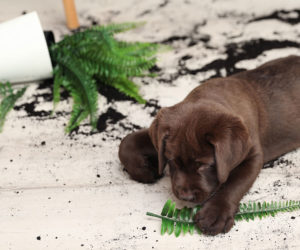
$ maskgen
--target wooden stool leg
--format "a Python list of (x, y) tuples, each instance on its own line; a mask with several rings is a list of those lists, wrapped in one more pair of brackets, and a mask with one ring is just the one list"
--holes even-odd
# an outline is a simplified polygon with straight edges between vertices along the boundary
[(69, 29), (77, 29), (79, 27), (79, 23), (78, 21), (76, 9), (75, 5), (74, 0), (63, 0), (63, 1), (65, 12), (66, 17), (67, 21), (67, 25)]

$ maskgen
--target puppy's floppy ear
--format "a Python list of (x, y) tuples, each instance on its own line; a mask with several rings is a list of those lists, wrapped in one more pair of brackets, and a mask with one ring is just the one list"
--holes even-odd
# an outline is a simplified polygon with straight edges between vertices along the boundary
[(159, 126), (159, 115), (153, 122), (150, 127), (149, 130), (149, 134), (153, 144), (158, 153), (159, 168), (158, 171), (159, 175), (163, 175), (162, 174), (167, 162), (167, 160), (164, 155), (165, 149), (166, 140), (168, 136), (168, 132), (166, 131), (162, 131), (162, 130)]
[(231, 171), (241, 163), (246, 155), (249, 151), (249, 136), (248, 131), (241, 119), (235, 117), (224, 115), (218, 122), (218, 123), (213, 129), (211, 133), (207, 134), (207, 140), (214, 146), (215, 152), (216, 166), (218, 179), (221, 184), (226, 182)]

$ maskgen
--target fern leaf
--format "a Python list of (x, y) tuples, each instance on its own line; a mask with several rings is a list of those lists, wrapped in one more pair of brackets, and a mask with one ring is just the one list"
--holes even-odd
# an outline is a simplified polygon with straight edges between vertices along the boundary
[(167, 231), (170, 236), (173, 232), (174, 230), (174, 222), (172, 221), (168, 221), (167, 227)]
[(172, 203), (172, 201), (171, 200), (167, 200), (167, 201), (164, 206), (161, 213), (162, 216), (166, 216), (168, 213), (170, 207)]
[(129, 80), (124, 78), (119, 78), (121, 79), (117, 79), (109, 84), (110, 85), (117, 89), (124, 94), (133, 98), (137, 101), (142, 104), (145, 104), (146, 102), (138, 93), (138, 88), (133, 82)]
[(73, 109), (71, 113), (71, 117), (65, 130), (68, 134), (69, 133), (75, 129), (77, 127), (78, 127), (81, 122), (88, 117), (89, 114), (88, 111), (85, 110), (78, 107), (74, 107), (75, 106), (74, 104)]
[(168, 226), (169, 221), (167, 219), (163, 218), (162, 220), (161, 231), (161, 235), (164, 235), (166, 233)]
[(2, 99), (0, 105), (0, 132), (2, 132), (5, 120), (6, 117), (8, 113), (13, 107), (18, 99), (25, 93), (26, 89), (26, 87), (23, 88), (14, 92), (9, 82), (8, 82), (4, 84), (2, 83), (0, 83), (0, 94), (2, 97)]
[(195, 228), (195, 224), (190, 223), (189, 226), (189, 231), (192, 236), (194, 233)]
[(175, 231), (175, 236), (178, 237), (180, 235), (182, 227), (182, 223), (180, 222), (176, 222)]
[(174, 214), (176, 204), (175, 203), (174, 201), (170, 206), (169, 209), (167, 216), (167, 217), (172, 218)]
[[(64, 70), (68, 72), (72, 82), (74, 86), (74, 91), (73, 96), (75, 96), (74, 94), (76, 91), (76, 96), (80, 96), (82, 107), (84, 109), (83, 113), (85, 114), (85, 109), (90, 116), (90, 123), (95, 129), (97, 120), (96, 121), (97, 107), (97, 101), (98, 97), (96, 88), (95, 81), (83, 72), (79, 64), (77, 63), (75, 58), (70, 57), (68, 58), (58, 58), (58, 62), (64, 67)], [(72, 130), (68, 126), (67, 131)]]
[[(147, 212), (147, 215), (156, 217), (162, 219), (161, 233), (164, 234), (167, 230), (169, 234), (174, 233), (177, 238), (181, 233), (185, 234), (189, 231), (191, 235), (196, 230), (200, 234), (202, 233), (200, 229), (196, 226), (193, 220), (195, 215), (201, 208), (199, 205), (193, 208), (189, 208), (185, 207), (181, 209), (175, 208), (176, 203), (169, 200), (165, 203), (161, 215), (158, 215), (153, 213)], [(279, 212), (285, 212), (297, 210), (300, 210), (300, 201), (295, 201), (291, 200), (284, 203), (278, 202), (273, 202), (269, 203), (265, 202), (261, 203), (249, 202), (248, 205), (245, 203), (240, 204), (238, 213), (236, 213), (235, 218), (236, 221), (244, 220), (249, 221), (249, 219), (253, 220), (257, 217), (261, 218), (267, 216), (275, 216)]]
[(182, 228), (183, 234), (186, 234), (188, 232), (189, 228), (189, 224), (186, 222), (184, 223), (182, 223)]
[(62, 72), (61, 68), (57, 65), (55, 69), (54, 70), (54, 74), (55, 76), (53, 86), (53, 110), (55, 110), (57, 104), (59, 103), (60, 99), (60, 87), (63, 80), (62, 76)]
[(11, 85), (10, 82), (2, 83), (0, 81), (0, 96), (4, 97), (9, 95), (12, 94), (13, 94), (13, 90)]

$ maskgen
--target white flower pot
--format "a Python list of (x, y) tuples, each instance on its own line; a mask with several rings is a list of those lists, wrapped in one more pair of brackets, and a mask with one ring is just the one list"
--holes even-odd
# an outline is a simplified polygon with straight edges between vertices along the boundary
[(53, 70), (49, 53), (43, 30), (36, 12), (33, 12), (0, 24), (0, 82), (10, 81), (12, 83), (37, 81), (52, 77), (52, 72)]

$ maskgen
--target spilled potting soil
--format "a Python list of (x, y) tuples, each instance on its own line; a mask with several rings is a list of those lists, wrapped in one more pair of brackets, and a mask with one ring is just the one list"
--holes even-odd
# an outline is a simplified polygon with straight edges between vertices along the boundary
[[(237, 42), (233, 41), (236, 37), (224, 33), (228, 38), (226, 43), (216, 47), (211, 44), (211, 35), (202, 32), (203, 27), (207, 26), (209, 22), (205, 19), (191, 26), (189, 33), (181, 35), (173, 35), (165, 38), (158, 43), (169, 45), (174, 48), (176, 54), (179, 46), (182, 51), (201, 45), (209, 51), (220, 51), (220, 57), (209, 61), (200, 67), (191, 68), (186, 64), (192, 60), (197, 60), (197, 53), (188, 53), (178, 57), (176, 65), (176, 72), (169, 74), (164, 73), (164, 69), (157, 65), (149, 71), (158, 74), (156, 80), (160, 84), (169, 84), (173, 85), (176, 80), (188, 76), (195, 76), (212, 72), (209, 76), (201, 80), (200, 83), (211, 78), (227, 76), (247, 69), (235, 66), (240, 62), (245, 60), (254, 59), (268, 51), (276, 49), (299, 48), (300, 43), (295, 40), (289, 40), (260, 38), (256, 39), (250, 38)], [(41, 110), (37, 108), (40, 103), (45, 102), (52, 102), (52, 98), (53, 92), (51, 79), (40, 84), (33, 96), (33, 100), (14, 106), (16, 111), (22, 110), (26, 112), (27, 116), (45, 120), (50, 119), (54, 119), (60, 116), (69, 116), (70, 112), (64, 111), (56, 112), (54, 116), (50, 116), (52, 110)], [(99, 89), (99, 93), (106, 98), (108, 105), (118, 102), (130, 101), (130, 105), (140, 106), (153, 118), (157, 112), (161, 107), (159, 100), (154, 97), (148, 100), (145, 105), (141, 105), (131, 98), (119, 92), (115, 89), (109, 86), (103, 84)], [(124, 130), (136, 129), (142, 127), (126, 120), (127, 115), (116, 110), (112, 107), (108, 107), (104, 113), (99, 106), (100, 112), (97, 125), (98, 132), (102, 133), (106, 131), (108, 127), (119, 123)], [(260, 22), (266, 20), (275, 19), (293, 26), (298, 23), (300, 19), (299, 15), (300, 11), (296, 10), (278, 10), (268, 15), (250, 18), (247, 23)], [(99, 23), (94, 16), (89, 15), (85, 17), (93, 26)], [(61, 100), (66, 100), (70, 97), (66, 90), (61, 93)], [(152, 84), (153, 80), (146, 78), (141, 81), (144, 85)], [(158, 9), (166, 7), (170, 1), (165, 1), (157, 6)], [(228, 15), (222, 15), (218, 18), (228, 19)], [(143, 15), (150, 14), (153, 10), (148, 10)], [(80, 131), (80, 129), (75, 129), (75, 133)], [(40, 89), (43, 93), (38, 93)], [(238, 36), (242, 37), (243, 33)]]
[[(228, 38), (226, 43), (217, 47), (211, 44), (212, 36), (206, 33), (202, 33), (202, 28), (210, 24), (204, 19), (194, 24), (186, 34), (169, 36), (158, 42), (173, 47), (176, 55), (179, 46), (182, 51), (201, 45), (209, 51), (220, 51), (220, 57), (207, 62), (199, 67), (190, 68), (187, 64), (192, 60), (198, 60), (197, 53), (184, 53), (174, 61), (176, 69), (176, 72), (168, 74), (164, 72), (165, 69), (158, 65), (155, 66), (149, 71), (158, 75), (154, 80), (161, 84), (166, 84), (173, 85), (176, 80), (189, 76), (191, 77), (203, 74), (205, 75), (209, 72), (213, 72), (199, 82), (200, 83), (206, 80), (216, 77), (228, 76), (247, 69), (235, 66), (240, 62), (245, 60), (254, 59), (269, 51), (276, 49), (299, 48), (300, 43), (295, 40), (290, 40), (259, 38), (255, 39), (251, 38), (237, 42), (233, 41), (236, 37), (224, 33)], [(132, 105), (142, 109), (148, 114), (150, 119), (153, 118), (161, 107), (160, 102), (155, 96), (147, 101), (145, 105), (138, 104), (135, 100), (119, 92), (115, 89), (107, 85), (102, 84), (99, 90), (99, 94), (105, 98), (108, 106), (105, 111), (99, 106), (99, 116), (97, 124), (97, 132), (84, 132), (79, 128), (74, 130), (73, 133), (87, 136), (96, 133), (105, 133), (111, 130), (116, 125), (128, 132), (145, 127), (128, 120), (128, 115), (117, 110), (113, 105), (120, 102), (126, 102), (126, 105)], [(42, 110), (38, 108), (39, 104), (53, 101), (52, 78), (40, 84), (32, 97), (33, 100), (15, 106), (13, 110), (20, 111), (25, 111), (28, 117), (36, 117), (37, 120), (44, 120), (53, 119), (70, 115), (70, 111), (60, 111), (56, 112), (51, 116), (52, 110)], [(266, 20), (275, 19), (286, 23), (292, 25), (299, 23), (299, 9), (287, 11), (285, 10), (278, 10), (268, 15), (249, 19), (247, 23), (260, 22)], [(100, 22), (94, 17), (90, 15), (85, 17), (92, 25), (96, 25)], [(69, 96), (68, 92), (64, 90), (61, 94), (61, 101), (69, 100)], [(153, 84), (153, 79), (146, 78), (142, 80), (142, 84), (149, 85)], [(166, 1), (156, 8), (162, 8), (170, 3)], [(220, 18), (230, 18), (226, 15), (221, 15)], [(142, 15), (150, 14), (152, 10), (148, 12)], [(244, 36), (241, 33), (239, 37)], [(86, 128), (86, 125), (81, 126)], [(272, 167), (272, 164), (267, 165)]]

